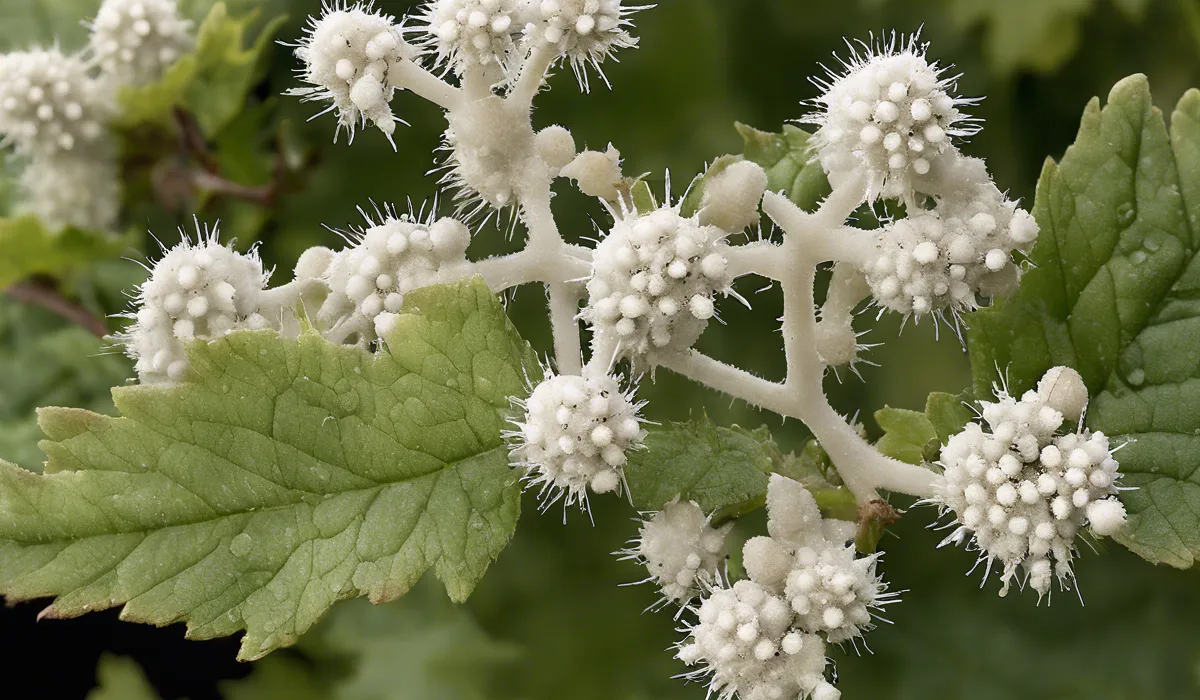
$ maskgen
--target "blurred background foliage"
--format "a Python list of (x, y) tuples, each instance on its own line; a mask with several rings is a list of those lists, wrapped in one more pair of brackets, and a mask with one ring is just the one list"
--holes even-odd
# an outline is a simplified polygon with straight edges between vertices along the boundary
[[(742, 150), (735, 120), (771, 131), (804, 114), (815, 90), (808, 81), (849, 38), (869, 39), (872, 31), (922, 32), (936, 58), (962, 72), (961, 94), (987, 97), (974, 111), (986, 127), (964, 150), (986, 159), (999, 186), (1030, 200), (1044, 157), (1057, 157), (1072, 140), (1085, 102), (1131, 72), (1149, 74), (1158, 105), (1172, 105), (1187, 87), (1200, 85), (1200, 0), (664, 0), (637, 18), (642, 47), (604, 66), (614, 88), (582, 96), (569, 75), (559, 75), (539, 101), (537, 124), (568, 124), (580, 145), (602, 150), (611, 140), (623, 154), (626, 174), (644, 173), (660, 193), (669, 170), (675, 196), (715, 156)], [(0, 612), (0, 671), (8, 697), (80, 698), (96, 683), (96, 661), (102, 652), (133, 656), (155, 688), (145, 685), (137, 665), (109, 659), (101, 668), (104, 697), (420, 700), (494, 699), (663, 700), (704, 697), (704, 688), (671, 678), (682, 669), (668, 648), (679, 639), (669, 615), (640, 614), (656, 597), (649, 588), (616, 585), (641, 578), (635, 567), (609, 556), (634, 532), (627, 504), (598, 498), (594, 527), (580, 514), (540, 516), (530, 507), (516, 537), (465, 608), (454, 608), (429, 584), (380, 611), (358, 600), (343, 604), (299, 646), (251, 666), (235, 664), (233, 642), (182, 642), (182, 629), (149, 630), (119, 623), (114, 612), (75, 621), (35, 623), (36, 605)], [(868, 636), (873, 655), (832, 649), (845, 699), (1171, 700), (1200, 697), (1200, 573), (1152, 568), (1120, 549), (1083, 556), (1078, 572), (1086, 608), (1073, 593), (1055, 594), (1052, 607), (1021, 594), (1003, 600), (964, 576), (974, 559), (963, 551), (934, 551), (941, 535), (925, 529), (934, 512), (920, 507), (884, 538), (884, 571), (904, 600), (887, 611), (893, 622)], [(334, 145), (332, 117), (306, 121), (315, 109), (279, 94), (296, 83), (289, 49), (272, 45), (263, 57), (262, 80), (235, 118), (209, 138), (205, 158), (228, 180), (273, 192), (257, 204), (178, 187), (176, 167), (187, 157), (172, 126), (129, 133), (126, 224), (170, 244), (197, 215), (246, 247), (254, 243), (283, 279), (302, 250), (339, 241), (330, 229), (358, 222), (357, 206), (431, 202), (437, 191), (433, 150), (445, 125), (437, 108), (402, 93), (394, 106), (412, 124), (397, 131), (395, 152), (374, 129)], [(128, 362), (104, 351), (104, 343), (42, 311), (0, 297), (0, 456), (33, 468), (40, 461), (32, 410), (46, 403), (112, 410), (105, 390), (130, 374)], [(835, 404), (879, 433), (869, 414), (883, 405), (919, 408), (930, 391), (958, 391), (968, 384), (967, 358), (954, 334), (925, 325), (900, 330), (898, 319), (863, 317), (868, 342), (888, 342), (869, 353), (864, 378), (829, 379)], [(705, 351), (772, 378), (783, 375), (777, 294), (748, 279), (741, 290), (755, 305), (751, 312), (727, 300), (721, 319), (700, 342)], [(78, 49), (99, 0), (0, 0), (0, 52), (52, 41)], [(704, 412), (719, 423), (768, 424), (782, 445), (795, 447), (805, 436), (803, 426), (754, 411), (663, 372), (641, 388), (656, 420), (681, 419)], [(71, 296), (96, 313), (115, 313), (142, 270), (131, 261), (79, 271), (60, 282)], [(256, 28), (285, 12), (289, 18), (275, 36), (291, 42), (319, 0), (228, 0), (231, 16), (257, 11)], [(554, 204), (569, 238), (595, 237), (606, 216), (598, 205), (562, 187)], [(514, 297), (509, 308), (522, 332), (541, 350), (549, 348), (541, 290), (527, 288)], [(471, 251), (476, 257), (511, 248), (500, 227), (481, 231)], [(213, 4), (208, 0), (181, 0), (180, 5), (199, 22)], [(376, 3), (399, 17), (415, 3), (394, 0)], [(130, 258), (150, 256), (158, 245), (148, 239)], [(739, 524), (743, 535), (763, 528), (759, 517)], [(142, 150), (159, 155), (142, 164)]]

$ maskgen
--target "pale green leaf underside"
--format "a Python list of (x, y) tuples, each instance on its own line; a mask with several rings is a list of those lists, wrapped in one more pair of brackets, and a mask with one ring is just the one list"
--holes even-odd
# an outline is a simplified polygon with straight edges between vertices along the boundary
[(121, 657), (105, 654), (99, 658), (96, 671), (97, 679), (97, 687), (88, 694), (86, 700), (160, 700), (160, 697), (148, 681), (143, 670), (135, 660), (127, 657)]
[(1017, 294), (1001, 307), (972, 315), (970, 341), (976, 395), (986, 397), (1000, 367), (1015, 394), (1029, 389), (1051, 365), (1069, 365), (1081, 371), (1093, 398), (1086, 423), (1129, 445), (1118, 453), (1125, 485), (1137, 488), (1121, 494), (1131, 517), (1129, 527), (1117, 538), (1146, 559), (1186, 568), (1200, 555), (1200, 264), (1194, 256), (1200, 240), (1200, 91), (1188, 91), (1175, 109), (1169, 133), (1143, 76), (1132, 76), (1115, 85), (1103, 110), (1096, 99), (1087, 106), (1076, 141), (1058, 165), (1048, 160), (1039, 183), (1034, 213), (1043, 230), (1031, 257), (1037, 268), (1027, 274)]
[(512, 535), (519, 513), (520, 488), (501, 437), (510, 396), (524, 395), (527, 371), (538, 371), (534, 355), (509, 324), (498, 300), (480, 282), (427, 289), (406, 295), (406, 311), (387, 349), (373, 355), (359, 349), (329, 344), (314, 333), (286, 341), (269, 332), (246, 332), (188, 349), (198, 379), (175, 389), (131, 387), (113, 391), (120, 419), (70, 409), (48, 409), (41, 414), (48, 460), (45, 476), (0, 463), (0, 590), (10, 601), (56, 596), (46, 614), (65, 617), (124, 604), (123, 619), (160, 624), (186, 620), (191, 638), (224, 636), (246, 629), (240, 656), (250, 660), (293, 642), (337, 600), (364, 594), (379, 603), (404, 594), (431, 567), (455, 600), (465, 599)]

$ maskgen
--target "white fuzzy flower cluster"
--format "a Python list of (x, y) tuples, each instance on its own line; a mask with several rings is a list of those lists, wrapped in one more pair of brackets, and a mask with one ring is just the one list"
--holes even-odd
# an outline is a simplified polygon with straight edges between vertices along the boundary
[(990, 570), (994, 562), (1001, 566), (1001, 595), (1005, 595), (1020, 569), (1040, 598), (1049, 592), (1054, 576), (1065, 589), (1073, 577), (1071, 564), (1076, 552), (1075, 539), (1085, 526), (1096, 536), (1114, 535), (1125, 523), (1125, 509), (1117, 498), (1118, 465), (1105, 435), (1076, 427), (1087, 404), (1087, 389), (1078, 373), (1068, 368), (1055, 368), (1033, 389), (1017, 400), (1000, 390), (997, 402), (983, 402), (982, 417), (989, 430), (974, 422), (949, 440), (940, 453), (945, 477), (936, 500), (943, 508), (952, 511), (959, 527), (943, 543), (961, 543), (969, 536)]
[(749, 579), (713, 591), (695, 609), (698, 621), (689, 628), (689, 638), (680, 646), (679, 658), (689, 665), (700, 665), (694, 677), (711, 674), (710, 689), (724, 699), (735, 695), (747, 699), (804, 698), (836, 700), (841, 694), (824, 679), (826, 643), (852, 642), (872, 627), (872, 610), (890, 601), (885, 585), (876, 572), (877, 556), (856, 558), (853, 544), (847, 545), (842, 528), (823, 520), (813, 496), (799, 483), (774, 474), (768, 489), (769, 537), (754, 537), (744, 545), (743, 559)]
[(570, 62), (581, 84), (586, 88), (587, 84), (586, 68), (590, 64), (603, 76), (600, 65), (618, 49), (637, 47), (637, 39), (630, 34), (632, 23), (628, 18), (632, 13), (645, 8), (622, 6), (622, 0), (527, 0), (531, 9), (531, 20), (525, 31), (529, 42), (536, 47), (551, 47)]
[(894, 36), (877, 46), (864, 44), (843, 62), (845, 72), (821, 83), (826, 91), (814, 101), (818, 111), (805, 119), (819, 126), (812, 140), (815, 154), (834, 186), (861, 187), (867, 204), (884, 198), (903, 202), (908, 217), (889, 222), (874, 233), (876, 251), (858, 262), (878, 306), (920, 319), (926, 315), (956, 315), (979, 308), (981, 300), (1012, 292), (1021, 273), (1012, 255), (1027, 252), (1040, 232), (1034, 219), (997, 189), (982, 160), (963, 156), (951, 140), (978, 130), (958, 108), (972, 101), (954, 97), (954, 78), (944, 78), (945, 69), (925, 59), (926, 48), (914, 37), (900, 41)]
[(90, 26), (91, 32), (89, 43), (91, 54), (103, 73), (122, 84), (139, 85), (155, 81), (184, 53), (194, 44), (191, 34), (192, 22), (180, 16), (175, 0), (105, 0)]
[(711, 527), (711, 518), (693, 501), (681, 501), (677, 498), (641, 522), (638, 535), (622, 553), (624, 560), (634, 560), (645, 566), (650, 575), (646, 581), (653, 581), (659, 586), (665, 603), (685, 604), (701, 592), (702, 588), (713, 586), (718, 580), (726, 555), (726, 536), (734, 523), (728, 523), (718, 528)]
[(1039, 227), (1030, 214), (1005, 198), (989, 181), (978, 186), (974, 195), (945, 200), (933, 210), (916, 212), (888, 224), (877, 235), (877, 254), (864, 270), (872, 292), (880, 306), (905, 315), (920, 316), (948, 311), (953, 314), (972, 311), (980, 306), (979, 296), (994, 297), (1011, 293), (1019, 280), (1019, 271), (1012, 259), (1013, 252), (1025, 252), (1037, 238)]
[(411, 215), (397, 215), (393, 210), (384, 209), (377, 224), (364, 212), (369, 227), (346, 234), (351, 246), (335, 254), (309, 262), (310, 270), (301, 270), (302, 276), (320, 279), (330, 290), (316, 317), (327, 330), (327, 337), (336, 342), (351, 340), (364, 344), (389, 335), (403, 302), (403, 296), (411, 290), (437, 283), (441, 279), (465, 276), (467, 262), (465, 254), (472, 238), (465, 224), (452, 218), (422, 221)]
[(115, 228), (119, 216), (121, 197), (121, 176), (116, 159), (101, 151), (92, 157), (69, 153), (34, 158), (29, 161), (20, 175), (19, 182), (21, 197), (16, 206), (18, 212), (36, 215), (50, 231), (59, 231), (68, 227), (99, 231), (110, 231)]
[(588, 488), (597, 493), (620, 492), (623, 482), (623, 470), (630, 452), (641, 447), (645, 436), (638, 413), (642, 405), (634, 401), (632, 393), (624, 393), (615, 377), (586, 370), (583, 375), (551, 375), (536, 386), (529, 397), (521, 403), (526, 415), (509, 435), (514, 465), (526, 468), (529, 485), (540, 489), (544, 510), (562, 497), (566, 506), (578, 503), (586, 508)]
[(827, 82), (821, 81), (825, 92), (814, 101), (818, 111), (805, 120), (819, 126), (815, 136), (817, 155), (834, 187), (860, 172), (866, 174), (868, 201), (881, 197), (903, 198), (919, 188), (915, 184), (939, 166), (942, 154), (954, 150), (950, 139), (969, 135), (978, 130), (958, 108), (973, 101), (954, 96), (955, 78), (945, 78), (946, 69), (926, 60), (925, 49), (915, 36), (898, 44), (896, 36), (877, 47), (864, 44), (843, 62), (845, 74), (830, 74)]
[(522, 8), (516, 0), (436, 0), (425, 5), (418, 18), (420, 23), (415, 29), (423, 35), (421, 41), (436, 57), (437, 64), (449, 66), (460, 75), (470, 69), (480, 69), (496, 78), (502, 77), (506, 69), (505, 62), (511, 60), (515, 49), (515, 39), (523, 28), (519, 12)]
[(188, 376), (190, 368), (184, 349), (185, 343), (195, 340), (213, 340), (238, 329), (280, 328), (281, 319), (265, 317), (260, 311), (262, 297), (268, 278), (256, 253), (242, 254), (220, 244), (215, 230), (202, 232), (195, 244), (186, 239), (170, 250), (153, 266), (149, 279), (141, 286), (137, 300), (140, 307), (134, 316), (135, 323), (118, 339), (135, 362), (140, 382), (144, 384), (178, 383)]
[(303, 64), (297, 73), (311, 86), (291, 89), (288, 94), (299, 96), (305, 101), (333, 101), (327, 111), (337, 111), (339, 132), (345, 128), (352, 142), (357, 128), (371, 122), (390, 138), (394, 132), (396, 119), (389, 104), (395, 91), (405, 86), (396, 81), (397, 66), (416, 56), (416, 49), (404, 41), (393, 17), (371, 9), (367, 4), (345, 5), (340, 2), (327, 7), (320, 18), (310, 18), (305, 35), (296, 46), (295, 53)]
[(107, 127), (115, 112), (115, 93), (122, 85), (139, 84), (158, 78), (164, 69), (191, 45), (190, 23), (180, 18), (173, 0), (105, 0), (90, 27), (89, 56), (64, 54), (57, 46), (0, 54), (0, 145), (11, 145), (25, 167), (20, 179), (22, 198), (17, 209), (38, 216), (49, 229), (56, 232), (68, 226), (99, 231), (116, 229), (121, 199), (121, 181), (116, 146)]
[(701, 224), (696, 216), (688, 218), (681, 216), (677, 207), (665, 207), (649, 213), (618, 218), (612, 229), (595, 249), (592, 276), (587, 285), (589, 301), (581, 316), (594, 328), (593, 347), (653, 365), (657, 354), (687, 349), (697, 340), (716, 311), (714, 297), (719, 292), (728, 292), (731, 282), (726, 255), (726, 231)]
[(54, 155), (75, 150), (85, 151), (107, 138), (106, 124), (112, 113), (111, 95), (89, 75), (87, 64), (80, 57), (63, 54), (57, 47), (14, 52), (0, 55), (0, 134), (4, 134), (4, 142), (13, 146), (19, 154), (33, 157)]

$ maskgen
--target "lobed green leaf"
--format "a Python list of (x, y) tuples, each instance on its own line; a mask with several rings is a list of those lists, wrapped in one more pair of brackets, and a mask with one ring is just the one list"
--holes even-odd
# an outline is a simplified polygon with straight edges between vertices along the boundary
[(46, 409), (39, 418), (48, 438), (41, 446), (49, 457), (44, 476), (0, 462), (0, 590), (10, 602), (54, 596), (44, 615), (60, 618), (123, 605), (122, 619), (162, 625), (186, 620), (190, 638), (212, 638), (246, 630), (239, 657), (250, 660), (292, 643), (338, 600), (364, 594), (379, 603), (404, 595), (427, 569), (433, 569), (454, 601), (464, 600), (512, 536), (520, 509), (520, 488), (501, 435), (511, 397), (525, 394), (527, 373), (537, 373), (536, 356), (510, 325), (499, 302), (481, 281), (413, 291), (387, 348), (373, 355), (357, 348), (330, 344), (312, 332), (290, 341), (270, 332), (243, 332), (187, 349), (197, 379), (178, 388), (128, 387), (114, 390), (119, 419), (73, 409)]

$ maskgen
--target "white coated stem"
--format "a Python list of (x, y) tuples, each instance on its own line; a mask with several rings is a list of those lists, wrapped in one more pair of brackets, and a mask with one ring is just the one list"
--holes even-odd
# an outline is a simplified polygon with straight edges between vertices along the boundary
[(393, 65), (391, 69), (393, 73), (392, 77), (396, 82), (417, 95), (439, 106), (448, 111), (454, 110), (463, 103), (463, 95), (461, 90), (448, 84), (430, 72), (411, 60), (406, 60)]
[(531, 109), (533, 100), (539, 91), (549, 69), (554, 60), (559, 56), (559, 52), (543, 45), (539, 45), (534, 47), (526, 57), (517, 81), (507, 99), (527, 110)]
[(550, 206), (550, 180), (523, 192), (520, 201), (521, 216), (529, 232), (527, 248), (535, 258), (536, 264), (548, 273), (545, 280), (548, 285), (549, 308), (557, 369), (560, 374), (579, 374), (582, 370), (582, 347), (577, 317), (579, 302), (582, 296), (578, 266), (564, 263), (577, 261), (561, 237)]

